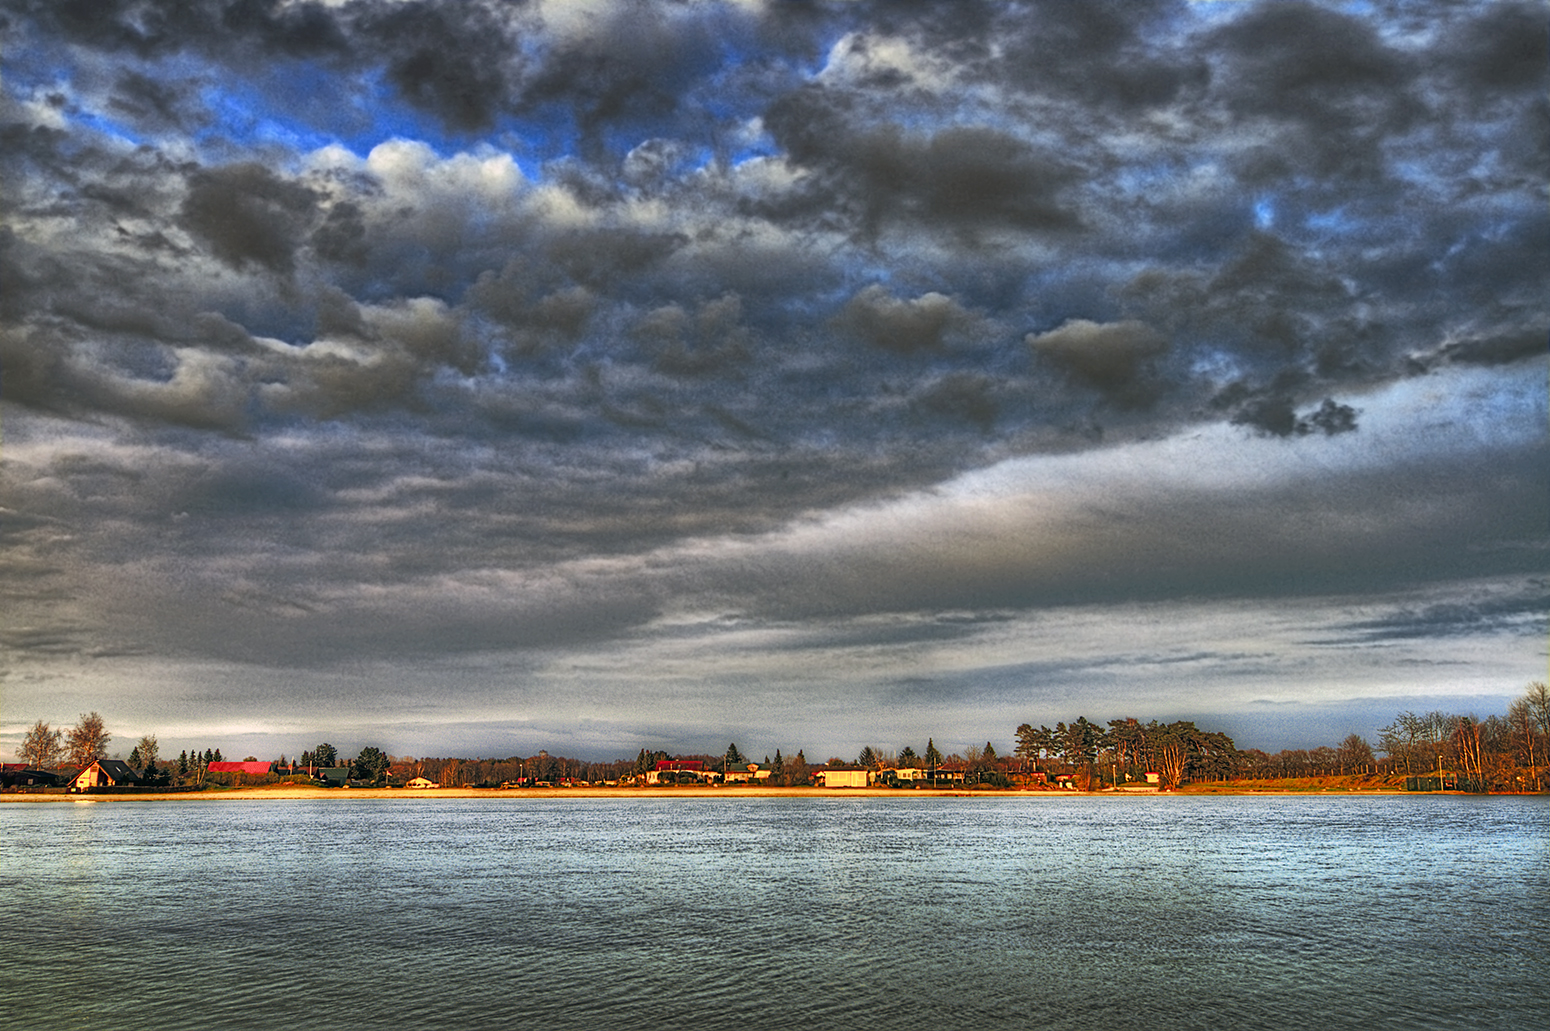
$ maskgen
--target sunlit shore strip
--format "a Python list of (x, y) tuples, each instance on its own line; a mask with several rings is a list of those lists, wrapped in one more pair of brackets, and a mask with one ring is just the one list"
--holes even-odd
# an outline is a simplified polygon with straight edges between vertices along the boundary
[(10, 793), (0, 795), (0, 802), (94, 803), (99, 802), (228, 800), (236, 801), (349, 800), (417, 801), (442, 799), (547, 800), (578, 798), (605, 799), (706, 799), (796, 798), (807, 799), (866, 798), (969, 798), (982, 799), (1037, 798), (1059, 799), (1080, 798), (1099, 799), (1136, 796), (1267, 795), (1371, 796), (1415, 794), (1387, 786), (1360, 787), (1260, 786), (1208, 783), (1164, 793), (1153, 789), (1111, 790), (1085, 793), (1076, 791), (855, 788), (829, 789), (809, 787), (595, 787), (507, 789), (452, 787), (417, 790), (400, 788), (315, 788), (287, 784), (188, 792)]

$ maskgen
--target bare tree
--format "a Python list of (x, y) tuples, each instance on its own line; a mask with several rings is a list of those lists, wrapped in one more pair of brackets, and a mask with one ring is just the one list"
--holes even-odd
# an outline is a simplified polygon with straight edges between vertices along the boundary
[(1169, 733), (1158, 742), (1157, 753), (1159, 761), (1163, 789), (1177, 789), (1182, 781), (1186, 755), (1185, 743), (1177, 734)]
[(1541, 733), (1550, 735), (1550, 689), (1545, 682), (1530, 682), (1524, 697), (1525, 702), (1538, 725)]
[(1337, 750), (1338, 763), (1343, 774), (1362, 772), (1370, 772), (1375, 759), (1367, 741), (1358, 734), (1352, 733), (1343, 740)]
[(1542, 790), (1538, 764), (1538, 742), (1539, 734), (1536, 720), (1526, 697), (1514, 701), (1508, 708), (1507, 723), (1511, 730), (1515, 743), (1527, 765), (1534, 790)]
[(107, 745), (111, 740), (111, 736), (106, 729), (102, 717), (94, 711), (88, 714), (82, 714), (76, 726), (70, 729), (67, 736), (69, 756), (69, 762), (74, 765), (84, 767), (106, 756)]
[(58, 765), (64, 753), (61, 730), (51, 729), (50, 725), (40, 720), (27, 733), (17, 754), (19, 759), (29, 767), (40, 769), (48, 769)]
[(142, 737), (136, 746), (139, 752), (142, 763), (148, 765), (154, 765), (159, 762), (159, 746), (155, 735), (148, 735)]

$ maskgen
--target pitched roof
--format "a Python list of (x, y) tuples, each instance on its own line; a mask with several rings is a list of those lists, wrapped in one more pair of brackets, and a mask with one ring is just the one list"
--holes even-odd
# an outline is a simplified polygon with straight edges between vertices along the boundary
[(218, 773), (237, 773), (266, 774), (270, 772), (271, 763), (263, 761), (221, 761), (210, 763), (207, 768), (209, 772)]
[(657, 771), (673, 770), (684, 771), (702, 771), (704, 767), (704, 760), (685, 760), (663, 759), (654, 764)]
[[(99, 759), (93, 765), (97, 767), (115, 784), (123, 784), (138, 783), (140, 779), (138, 774), (122, 760), (114, 759)], [(83, 773), (92, 767), (88, 766), (82, 769)]]

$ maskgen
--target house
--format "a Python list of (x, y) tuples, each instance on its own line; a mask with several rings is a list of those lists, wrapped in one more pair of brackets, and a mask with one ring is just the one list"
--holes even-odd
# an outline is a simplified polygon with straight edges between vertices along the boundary
[(272, 763), (260, 761), (220, 761), (209, 763), (207, 770), (211, 773), (238, 773), (258, 775), (268, 775), (272, 769)]
[(422, 776), (418, 776), (406, 782), (404, 786), (408, 788), (417, 789), (427, 789), (438, 788), (438, 784)]
[(772, 775), (772, 768), (758, 763), (749, 763), (742, 767), (728, 767), (724, 775), (724, 783), (756, 783), (767, 781)]
[(966, 767), (960, 764), (943, 764), (929, 771), (928, 775), (933, 784), (939, 784), (943, 782), (950, 784), (960, 784), (964, 782), (966, 773)]
[(108, 787), (137, 786), (142, 782), (134, 770), (121, 760), (111, 759), (102, 759), (94, 762), (76, 775), (69, 785), (69, 790), (76, 792)]
[(323, 781), (325, 786), (332, 787), (339, 787), (348, 786), (349, 772), (349, 767), (336, 767), (328, 768), (320, 767), (315, 770), (316, 779)]
[(815, 783), (822, 787), (831, 788), (864, 788), (869, 785), (872, 771), (861, 767), (825, 767), (815, 771), (814, 775)]
[(62, 777), (50, 771), (30, 767), (23, 763), (0, 765), (0, 787), (58, 787), (62, 782)]
[(657, 762), (654, 768), (646, 773), (646, 781), (648, 785), (697, 782), (708, 779), (703, 760), (684, 760), (664, 759)]

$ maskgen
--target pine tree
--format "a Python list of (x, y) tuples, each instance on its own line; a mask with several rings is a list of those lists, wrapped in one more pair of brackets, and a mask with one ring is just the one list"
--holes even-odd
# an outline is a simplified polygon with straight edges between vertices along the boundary
[(928, 743), (924, 758), (927, 768), (932, 770), (941, 765), (943, 758), (941, 754), (934, 744), (934, 740), (928, 737)]

